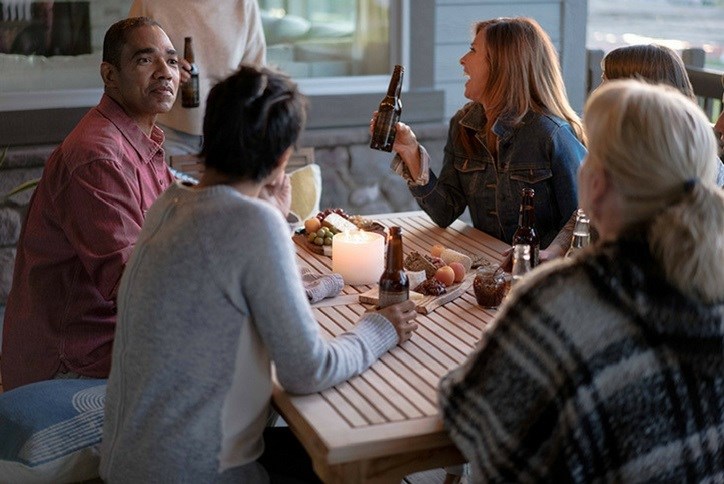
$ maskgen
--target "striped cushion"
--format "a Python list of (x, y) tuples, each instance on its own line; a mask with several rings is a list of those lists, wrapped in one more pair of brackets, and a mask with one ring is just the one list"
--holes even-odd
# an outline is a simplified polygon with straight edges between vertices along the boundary
[(99, 447), (102, 434), (106, 380), (79, 379), (75, 380), (53, 380), (31, 384), (0, 394), (0, 482), (40, 483), (45, 482), (61, 483), (91, 479), (98, 476)]

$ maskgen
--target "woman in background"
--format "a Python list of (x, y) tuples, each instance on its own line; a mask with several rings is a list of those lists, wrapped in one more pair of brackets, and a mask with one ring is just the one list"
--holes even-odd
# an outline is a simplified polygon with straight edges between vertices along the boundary
[[(603, 84), (611, 80), (632, 78), (647, 82), (671, 86), (696, 103), (696, 96), (686, 70), (685, 65), (679, 55), (673, 50), (665, 46), (654, 44), (643, 44), (620, 47), (609, 52), (601, 62), (602, 73), (601, 78)], [(545, 251), (541, 251), (540, 257), (542, 261), (549, 260), (563, 255), (569, 247), (575, 223), (575, 212), (564, 227)], [(717, 182), (718, 186), (724, 186), (724, 164), (718, 163)], [(594, 226), (594, 239), (596, 235)]]
[(556, 51), (548, 36), (533, 19), (521, 18), (496, 18), (475, 24), (475, 35), (470, 50), (459, 60), (468, 79), (465, 85), (465, 97), (471, 100), (451, 120), (442, 168), (438, 177), (431, 171), (429, 154), (418, 142), (409, 126), (399, 122), (393, 150), (398, 154), (393, 161), (393, 169), (407, 180), (410, 190), (420, 206), (441, 227), (447, 227), (468, 208), (475, 227), (510, 244), (517, 227), (522, 188), (534, 187), (536, 225), (542, 248), (549, 244), (577, 207), (576, 172), (585, 154), (583, 130), (579, 118), (570, 106), (566, 96)]
[(618, 79), (636, 78), (657, 84), (665, 84), (673, 87), (692, 100), (696, 102), (696, 97), (687, 73), (685, 65), (679, 55), (673, 50), (665, 46), (654, 44), (644, 44), (619, 47), (609, 52), (601, 62), (602, 74), (602, 82)]
[(599, 229), (600, 240), (574, 258), (549, 262), (516, 285), (479, 347), (462, 366), (442, 378), (440, 400), (445, 424), (454, 442), (470, 462), (474, 482), (714, 482), (724, 474), (724, 439), (720, 438), (724, 422), (724, 194), (716, 184), (716, 143), (709, 121), (697, 105), (674, 89), (630, 80), (608, 81), (589, 98), (584, 121), (589, 138), (589, 153), (579, 173), (581, 206)]

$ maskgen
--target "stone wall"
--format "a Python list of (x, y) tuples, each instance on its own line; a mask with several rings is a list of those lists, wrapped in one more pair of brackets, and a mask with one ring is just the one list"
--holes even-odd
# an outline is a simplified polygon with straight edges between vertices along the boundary
[[(398, 212), (418, 209), (403, 180), (390, 170), (389, 165), (392, 154), (372, 150), (368, 147), (369, 135), (367, 129), (349, 128), (344, 129), (307, 131), (302, 138), (299, 146), (315, 146), (315, 160), (321, 169), (323, 185), (320, 207), (324, 208), (339, 207), (351, 214), (364, 215), (387, 212)], [(27, 180), (40, 177), (46, 159), (55, 146), (35, 146), (31, 147), (12, 147), (8, 149), (7, 158), (0, 168), (0, 328), (2, 323), (5, 304), (11, 283), (15, 250), (24, 216), (32, 191), (27, 191), (6, 199), (2, 196)], [(438, 174), (448, 126), (443, 123), (413, 126), (417, 137), (434, 157), (432, 169)]]

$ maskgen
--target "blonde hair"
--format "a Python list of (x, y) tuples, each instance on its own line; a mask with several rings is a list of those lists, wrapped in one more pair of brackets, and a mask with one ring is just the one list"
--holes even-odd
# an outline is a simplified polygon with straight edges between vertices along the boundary
[(566, 120), (571, 126), (579, 140), (585, 144), (586, 138), (580, 118), (570, 106), (564, 86), (557, 53), (549, 37), (534, 19), (523, 17), (499, 18), (478, 22), (475, 26), (475, 33), (484, 32), (489, 68), (488, 84), (484, 87), (486, 93), (486, 112), (488, 116), (488, 135), (495, 119), (502, 118), (517, 125), (530, 110), (541, 114), (550, 114)]
[(717, 144), (709, 122), (699, 107), (679, 92), (667, 86), (648, 84), (633, 80), (618, 80), (607, 83), (592, 94), (586, 105), (584, 123), (590, 137), (588, 162), (599, 163), (610, 177), (612, 185), (621, 198), (624, 230), (640, 225), (647, 226), (649, 245), (653, 255), (662, 268), (668, 281), (682, 292), (707, 303), (724, 302), (724, 192), (716, 185), (717, 165)]
[(676, 52), (665, 46), (654, 44), (636, 45), (620, 47), (611, 51), (604, 57), (602, 64), (605, 80), (611, 80), (629, 78), (635, 78), (669, 85), (676, 88), (692, 100), (696, 100), (696, 96), (682, 60)]

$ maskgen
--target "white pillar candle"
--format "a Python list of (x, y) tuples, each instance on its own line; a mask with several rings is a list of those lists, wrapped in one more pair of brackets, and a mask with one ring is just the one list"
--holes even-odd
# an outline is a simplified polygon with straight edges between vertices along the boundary
[(334, 272), (341, 274), (346, 284), (354, 285), (371, 284), (377, 283), (384, 269), (384, 250), (385, 240), (383, 236), (377, 233), (360, 231), (340, 232), (333, 237), (332, 252), (332, 268)]

